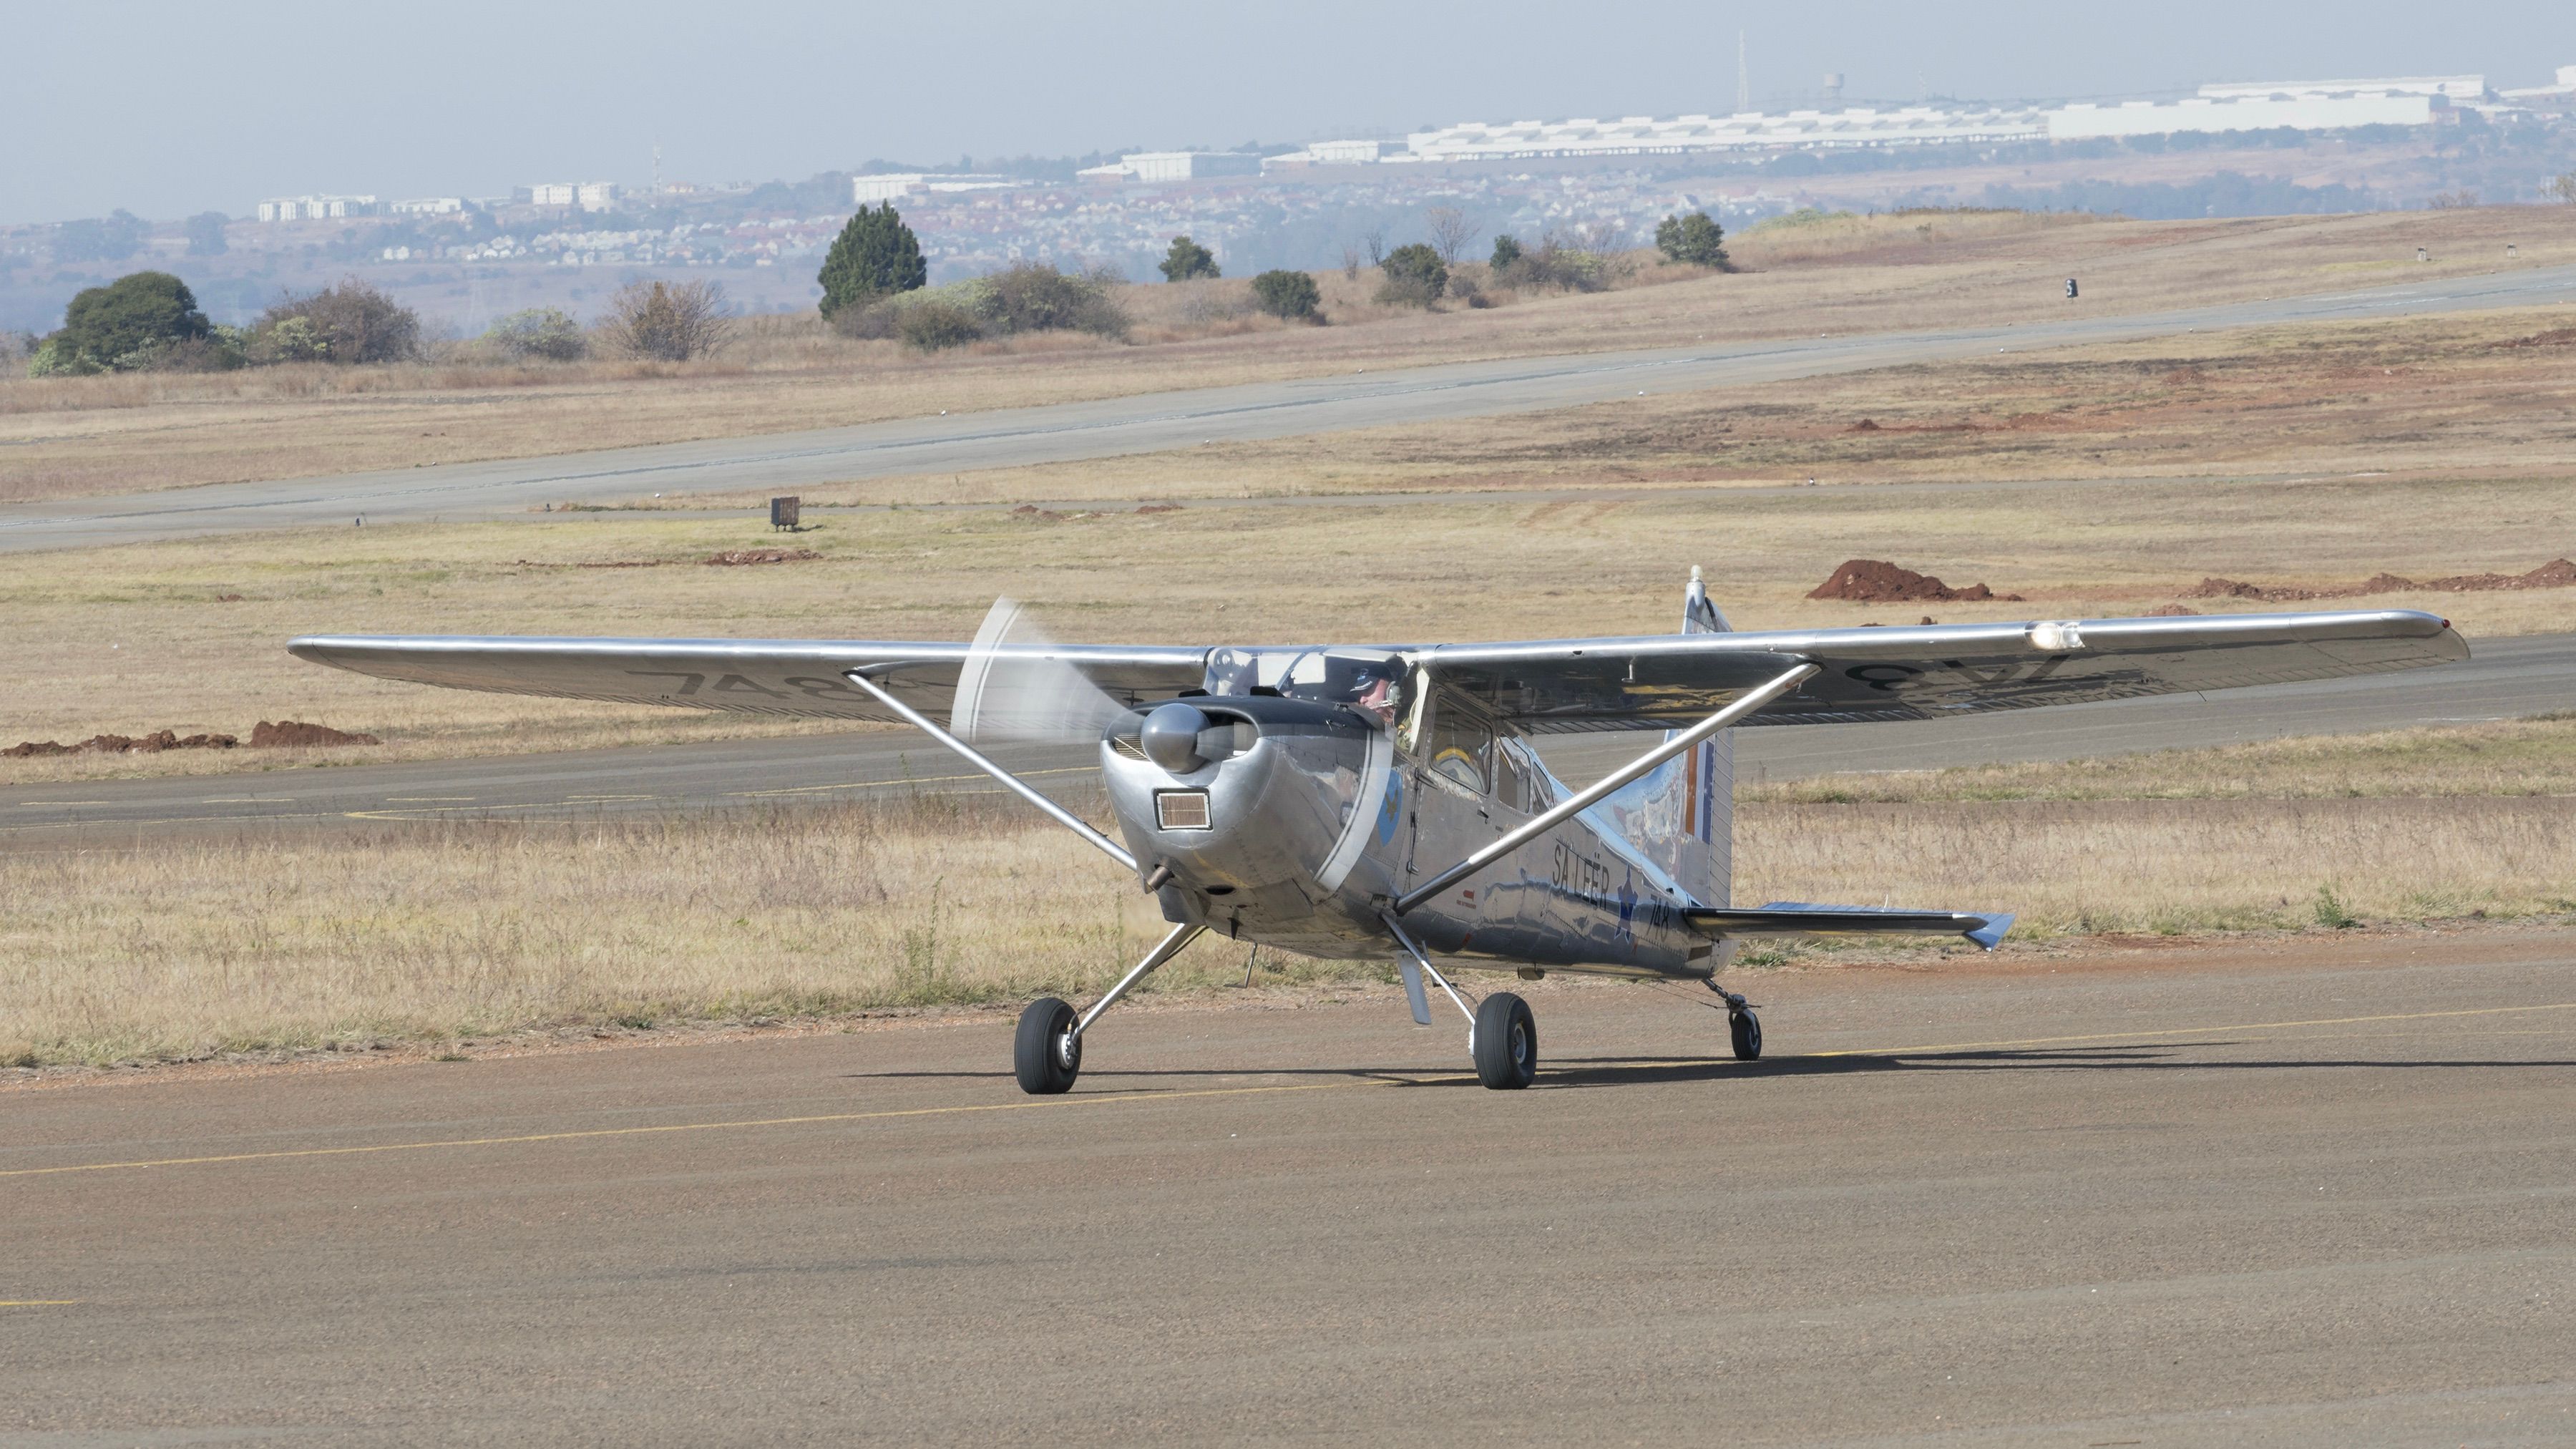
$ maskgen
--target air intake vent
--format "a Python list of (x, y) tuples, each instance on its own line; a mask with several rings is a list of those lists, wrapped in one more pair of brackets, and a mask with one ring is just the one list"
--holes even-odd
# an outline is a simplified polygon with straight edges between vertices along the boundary
[(1155, 795), (1158, 825), (1163, 831), (1210, 829), (1208, 794), (1203, 791), (1166, 791)]

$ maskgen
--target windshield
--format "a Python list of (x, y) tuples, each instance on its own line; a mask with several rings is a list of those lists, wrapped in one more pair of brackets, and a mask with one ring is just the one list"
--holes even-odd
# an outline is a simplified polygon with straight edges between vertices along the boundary
[(1268, 693), (1325, 704), (1345, 705), (1367, 711), (1389, 724), (1404, 706), (1408, 668), (1400, 655), (1351, 648), (1315, 647), (1302, 649), (1221, 649), (1211, 655), (1205, 680), (1209, 693), (1221, 695)]

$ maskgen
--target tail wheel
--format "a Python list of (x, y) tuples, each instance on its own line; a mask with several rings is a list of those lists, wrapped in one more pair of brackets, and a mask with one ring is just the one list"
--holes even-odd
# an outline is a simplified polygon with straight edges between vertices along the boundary
[(1756, 1015), (1750, 1008), (1731, 1013), (1729, 1023), (1733, 1054), (1738, 1060), (1755, 1061), (1761, 1057), (1763, 1041), (1762, 1028)]
[(1020, 1018), (1015, 1045), (1015, 1071), (1020, 1089), (1032, 1095), (1064, 1094), (1074, 1083), (1080, 1070), (1081, 1049), (1079, 1039), (1070, 1033), (1078, 1017), (1072, 1005), (1060, 999), (1047, 996), (1029, 1004)]
[(1483, 999), (1476, 1013), (1472, 1053), (1479, 1082), (1489, 1089), (1510, 1090), (1525, 1088), (1534, 1080), (1538, 1056), (1534, 1017), (1525, 1002), (1515, 994), (1501, 991)]

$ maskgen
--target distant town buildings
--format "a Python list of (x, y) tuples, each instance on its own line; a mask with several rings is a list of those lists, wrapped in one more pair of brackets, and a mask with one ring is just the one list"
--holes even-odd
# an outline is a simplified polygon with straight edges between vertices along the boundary
[(461, 197), (433, 197), (392, 201), (386, 208), (390, 215), (440, 215), (461, 213), (467, 209), (467, 202)]
[(2242, 94), (2222, 98), (2194, 97), (2172, 102), (2131, 102), (2108, 106), (2075, 103), (2046, 113), (2047, 136), (2055, 140), (2268, 130), (2287, 127), (2303, 131), (2348, 129), (2368, 125), (2419, 126), (2434, 123), (2437, 108), (2450, 109), (2436, 92), (2366, 91), (2335, 94)]
[(374, 195), (306, 195), (295, 197), (266, 199), (258, 203), (255, 214), (259, 221), (266, 222), (331, 219), (370, 215), (376, 211), (377, 199)]
[(1167, 183), (1192, 179), (1260, 175), (1264, 159), (1255, 153), (1237, 152), (1167, 151), (1126, 154), (1118, 162), (1082, 170), (1077, 176), (1086, 182), (1108, 182)]
[(613, 208), (620, 195), (620, 188), (613, 182), (595, 181), (579, 183), (538, 183), (517, 190), (513, 199), (522, 203), (539, 206), (575, 208), (585, 211), (605, 211)]
[(858, 205), (867, 206), (924, 194), (1005, 190), (1034, 184), (1022, 179), (999, 175), (959, 173), (882, 173), (854, 177), (852, 181), (853, 202)]

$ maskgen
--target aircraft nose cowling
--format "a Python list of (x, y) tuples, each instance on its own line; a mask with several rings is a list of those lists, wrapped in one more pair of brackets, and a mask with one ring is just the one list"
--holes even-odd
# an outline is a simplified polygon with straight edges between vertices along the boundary
[(1212, 724), (1207, 715), (1191, 705), (1177, 701), (1160, 706), (1146, 716), (1139, 731), (1141, 747), (1148, 758), (1176, 776), (1190, 774), (1205, 763), (1198, 751), (1199, 736)]
[(1237, 897), (1278, 887), (1300, 900), (1317, 899), (1337, 886), (1358, 850), (1343, 848), (1348, 836), (1369, 837), (1378, 800), (1362, 800), (1370, 782), (1386, 775), (1384, 732), (1373, 719), (1342, 707), (1271, 696), (1204, 696), (1160, 705), (1112, 724), (1103, 742), (1103, 778), (1126, 841), (1145, 875), (1166, 866), (1177, 889), (1212, 897)]

